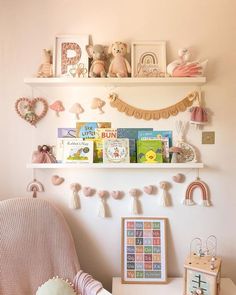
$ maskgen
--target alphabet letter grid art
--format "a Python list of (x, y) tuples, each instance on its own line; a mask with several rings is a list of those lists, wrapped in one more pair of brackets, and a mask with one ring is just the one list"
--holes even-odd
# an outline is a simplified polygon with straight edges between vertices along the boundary
[(165, 283), (167, 278), (166, 261), (166, 218), (127, 218), (122, 218), (122, 283)]

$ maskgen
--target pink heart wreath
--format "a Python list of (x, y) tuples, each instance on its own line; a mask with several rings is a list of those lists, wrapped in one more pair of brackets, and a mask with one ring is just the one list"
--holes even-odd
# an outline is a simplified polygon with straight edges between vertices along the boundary
[[(23, 119), (32, 125), (35, 126), (37, 122), (43, 118), (46, 114), (48, 109), (48, 105), (47, 101), (43, 98), (39, 98), (39, 97), (31, 99), (23, 97), (17, 100), (15, 104), (15, 108), (18, 115)], [(38, 113), (36, 113), (36, 109), (37, 105), (41, 105), (42, 110)]]

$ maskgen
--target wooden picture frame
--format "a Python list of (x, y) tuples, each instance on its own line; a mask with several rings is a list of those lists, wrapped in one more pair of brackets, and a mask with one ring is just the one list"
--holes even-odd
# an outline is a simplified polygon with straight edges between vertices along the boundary
[(89, 43), (89, 35), (58, 35), (55, 39), (53, 59), (53, 73), (55, 77), (64, 77), (77, 78), (88, 77), (89, 59), (86, 51), (86, 47)]
[(122, 217), (121, 238), (121, 259), (122, 279), (122, 283), (126, 283), (135, 284), (139, 283), (146, 284), (150, 284), (167, 283), (167, 260), (166, 237), (166, 224), (167, 218), (149, 217), (138, 218), (134, 217)]
[(153, 41), (147, 42), (141, 41), (139, 42), (133, 42), (131, 50), (131, 57), (132, 77), (166, 77), (166, 41)]

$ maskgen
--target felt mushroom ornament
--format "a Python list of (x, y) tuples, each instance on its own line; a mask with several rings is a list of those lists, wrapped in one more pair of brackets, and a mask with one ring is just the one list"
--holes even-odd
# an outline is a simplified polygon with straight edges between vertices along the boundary
[(95, 98), (97, 97), (93, 98), (91, 105), (91, 109), (97, 109), (99, 110), (99, 114), (103, 114), (104, 112), (102, 108), (105, 106), (106, 102), (103, 100), (99, 98)]
[(74, 103), (70, 109), (69, 108), (69, 112), (73, 113), (74, 114), (75, 114), (76, 119), (79, 120), (80, 118), (80, 114), (84, 112), (84, 110), (82, 106), (78, 103)]
[(79, 209), (80, 207), (80, 202), (78, 192), (80, 191), (81, 187), (79, 183), (72, 183), (70, 187), (73, 193), (70, 199), (69, 206), (72, 209)]
[(169, 152), (172, 153), (171, 162), (172, 163), (178, 163), (179, 161), (179, 154), (180, 156), (182, 152), (182, 148), (175, 146), (171, 147), (169, 150)]
[(56, 101), (52, 103), (49, 107), (51, 110), (55, 111), (57, 117), (59, 117), (59, 113), (65, 110), (65, 109), (62, 102), (60, 100), (56, 100)]

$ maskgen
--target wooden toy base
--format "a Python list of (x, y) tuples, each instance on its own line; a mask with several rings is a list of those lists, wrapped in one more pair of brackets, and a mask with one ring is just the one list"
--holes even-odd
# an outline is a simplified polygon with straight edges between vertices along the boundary
[[(184, 287), (184, 278), (169, 278), (167, 284), (157, 284), (159, 285), (153, 284), (149, 285), (141, 284), (121, 284), (121, 277), (114, 277), (112, 285), (112, 295), (141, 295), (145, 294), (152, 295), (182, 295)], [(220, 295), (236, 295), (236, 286), (231, 279), (227, 278), (223, 278), (221, 281), (221, 288)]]

